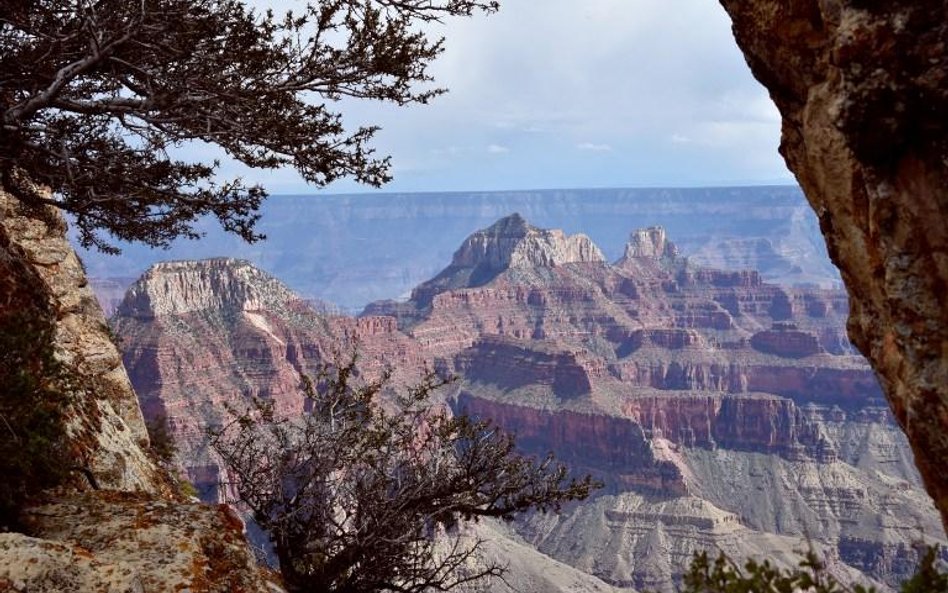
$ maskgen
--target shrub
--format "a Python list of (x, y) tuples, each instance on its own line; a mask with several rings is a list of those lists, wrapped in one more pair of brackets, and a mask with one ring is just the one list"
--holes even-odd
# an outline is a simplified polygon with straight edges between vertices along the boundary
[[(769, 561), (748, 560), (742, 569), (723, 553), (712, 563), (706, 552), (696, 554), (683, 580), (683, 586), (678, 593), (874, 593), (876, 589), (858, 584), (843, 584), (828, 574), (823, 564), (811, 550), (800, 563), (798, 568), (782, 569), (771, 565)], [(937, 569), (937, 548), (929, 546), (914, 576), (903, 584), (899, 590), (903, 593), (948, 593), (948, 577)]]
[(173, 459), (177, 452), (177, 447), (169, 427), (167, 416), (161, 413), (151, 419), (146, 421), (146, 427), (149, 438), (151, 450), (160, 462), (168, 463)]
[(212, 444), (235, 479), (232, 487), (273, 541), (287, 590), (362, 593), (388, 590), (419, 593), (430, 590), (445, 591), (463, 583), (504, 572), (496, 563), (473, 569), (470, 564), (481, 543), (463, 538), (457, 528), (459, 520), (487, 516), (510, 518), (523, 511), (557, 509), (562, 502), (585, 498), (596, 485), (590, 478), (570, 480), (567, 469), (550, 458), (538, 460), (515, 453), (513, 439), (490, 423), (430, 407), (429, 396), (445, 382), (431, 375), (397, 399), (387, 412), (377, 399), (388, 379), (366, 383), (358, 380), (354, 362), (324, 371), (315, 383), (303, 379), (311, 413), (292, 419), (278, 416), (269, 402), (258, 402), (246, 412), (237, 413), (231, 423), (212, 432)]
[(49, 318), (34, 311), (29, 313), (17, 312), (0, 315), (0, 477), (0, 530), (18, 527), (17, 515), (27, 498), (65, 481), (70, 469), (65, 421), (71, 387), (69, 377), (62, 364), (55, 358), (53, 345), (54, 325)]

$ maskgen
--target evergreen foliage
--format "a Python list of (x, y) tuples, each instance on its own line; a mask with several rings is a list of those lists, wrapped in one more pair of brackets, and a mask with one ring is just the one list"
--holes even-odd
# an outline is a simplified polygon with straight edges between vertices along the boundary
[[(683, 586), (678, 593), (874, 593), (877, 589), (857, 584), (844, 584), (829, 575), (815, 553), (810, 551), (796, 569), (782, 569), (774, 566), (768, 561), (748, 560), (742, 569), (722, 553), (712, 562), (705, 551), (696, 555), (683, 579)], [(901, 586), (900, 593), (948, 593), (948, 575), (939, 571), (937, 565), (937, 548), (929, 547), (922, 559), (915, 575)]]
[(70, 380), (63, 366), (54, 356), (53, 342), (54, 328), (51, 319), (35, 312), (8, 312), (0, 317), (0, 424), (0, 530), (18, 527), (17, 515), (24, 502), (44, 489), (58, 485), (66, 479), (69, 471), (68, 445), (66, 437), (65, 414), (69, 404)]
[(442, 52), (442, 39), (429, 37), (432, 27), (419, 25), (449, 17), (497, 10), (495, 0), (352, 0), (301, 2), (283, 14), (259, 11), (243, 0), (5, 0), (0, 3), (0, 183), (26, 205), (51, 204), (73, 214), (83, 245), (115, 250), (98, 232), (103, 229), (117, 238), (160, 246), (179, 236), (196, 237), (193, 222), (202, 215), (214, 215), (226, 230), (251, 241), (261, 237), (254, 229), (266, 193), (261, 186), (246, 186), (240, 179), (222, 180), (216, 178), (217, 160), (186, 161), (178, 148), (185, 144), (214, 146), (251, 168), (269, 169), (293, 166), (306, 181), (321, 187), (344, 175), (375, 187), (389, 181), (389, 159), (376, 157), (369, 143), (378, 127), (347, 128), (333, 104), (343, 97), (404, 104), (425, 103), (445, 90), (429, 86), (428, 64)]
[(160, 414), (145, 422), (150, 444), (150, 448), (159, 461), (164, 463), (168, 463), (172, 461), (177, 452), (177, 447), (169, 427), (166, 414)]

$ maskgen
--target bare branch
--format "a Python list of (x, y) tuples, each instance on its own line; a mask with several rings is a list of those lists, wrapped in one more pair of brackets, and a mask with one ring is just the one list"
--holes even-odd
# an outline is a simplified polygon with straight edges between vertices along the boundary
[(509, 518), (523, 511), (556, 509), (562, 502), (584, 498), (597, 486), (590, 478), (571, 480), (565, 468), (548, 460), (538, 461), (515, 453), (513, 440), (491, 424), (430, 408), (430, 395), (447, 382), (431, 374), (402, 394), (390, 396), (388, 406), (380, 406), (378, 398), (386, 389), (388, 381), (360, 382), (354, 359), (302, 382), (313, 412), (297, 421), (277, 417), (269, 403), (260, 402), (211, 435), (211, 444), (231, 470), (233, 490), (273, 540), (287, 587), (292, 591), (447, 591), (460, 585), (503, 572), (503, 567), (488, 563), (472, 571), (470, 564), (483, 543), (464, 535), (463, 521), (488, 516)]

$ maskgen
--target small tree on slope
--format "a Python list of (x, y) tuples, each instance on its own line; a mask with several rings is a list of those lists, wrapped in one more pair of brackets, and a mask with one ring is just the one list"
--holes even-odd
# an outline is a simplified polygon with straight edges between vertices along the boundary
[(482, 542), (465, 539), (458, 531), (458, 521), (487, 516), (505, 518), (530, 509), (558, 509), (562, 502), (586, 498), (596, 485), (588, 476), (582, 480), (569, 479), (566, 468), (549, 458), (539, 461), (516, 454), (513, 439), (489, 423), (430, 407), (429, 397), (443, 382), (431, 375), (396, 399), (393, 410), (385, 412), (377, 400), (388, 378), (360, 385), (355, 376), (354, 362), (322, 373), (317, 385), (303, 381), (311, 411), (299, 419), (278, 418), (269, 402), (261, 402), (212, 434), (212, 444), (235, 480), (231, 487), (272, 539), (289, 591), (363, 592), (444, 590), (504, 571), (501, 566), (471, 564)]
[(442, 51), (441, 39), (431, 39), (418, 24), (498, 8), (495, 0), (324, 0), (298, 3), (296, 12), (278, 15), (253, 11), (241, 0), (5, 0), (0, 3), (0, 185), (28, 206), (53, 205), (73, 214), (84, 246), (111, 247), (97, 231), (101, 228), (119, 238), (160, 246), (180, 235), (195, 237), (193, 223), (199, 216), (214, 214), (225, 229), (251, 241), (261, 237), (254, 230), (258, 209), (266, 194), (261, 187), (215, 178), (216, 161), (205, 158), (193, 163), (173, 156), (182, 143), (214, 145), (249, 167), (269, 169), (291, 166), (308, 182), (320, 187), (344, 175), (377, 186), (389, 180), (389, 158), (376, 158), (369, 144), (376, 127), (346, 128), (331, 103), (345, 97), (409, 104), (424, 103), (444, 90), (428, 87), (427, 65)]

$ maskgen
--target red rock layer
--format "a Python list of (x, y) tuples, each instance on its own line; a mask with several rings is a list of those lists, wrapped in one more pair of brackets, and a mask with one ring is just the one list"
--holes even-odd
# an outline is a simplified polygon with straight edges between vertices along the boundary
[[(397, 369), (396, 382), (410, 383), (430, 363), (414, 342), (397, 331), (395, 319), (382, 317), (351, 318), (322, 316), (280, 285), (241, 262), (213, 260), (209, 262), (188, 262), (185, 268), (172, 271), (182, 290), (172, 291), (155, 300), (143, 299), (142, 294), (154, 294), (151, 284), (164, 284), (162, 272), (143, 278), (112, 320), (123, 341), (124, 361), (147, 418), (165, 415), (180, 449), (179, 460), (199, 487), (208, 486), (219, 480), (219, 470), (206, 449), (206, 428), (227, 421), (229, 408), (244, 409), (251, 397), (273, 401), (278, 411), (291, 416), (302, 414), (306, 402), (300, 386), (300, 373), (314, 374), (326, 363), (346, 360), (357, 350), (359, 370), (368, 378), (376, 377), (389, 367)], [(238, 287), (224, 299), (214, 298), (212, 292), (186, 291), (191, 274), (209, 284)], [(142, 302), (160, 304), (158, 314), (152, 306), (139, 307)], [(204, 302), (213, 302), (212, 306), (200, 308)], [(200, 302), (188, 300), (199, 296)], [(266, 308), (256, 305), (266, 301)]]
[(541, 457), (552, 451), (577, 474), (590, 471), (607, 481), (608, 486), (620, 490), (635, 490), (666, 495), (682, 495), (686, 489), (680, 470), (673, 463), (656, 458), (642, 426), (630, 418), (623, 418), (601, 413), (589, 413), (520, 406), (481, 398), (462, 392), (457, 401), (458, 409), (477, 417), (489, 419), (516, 436), (518, 448)]

